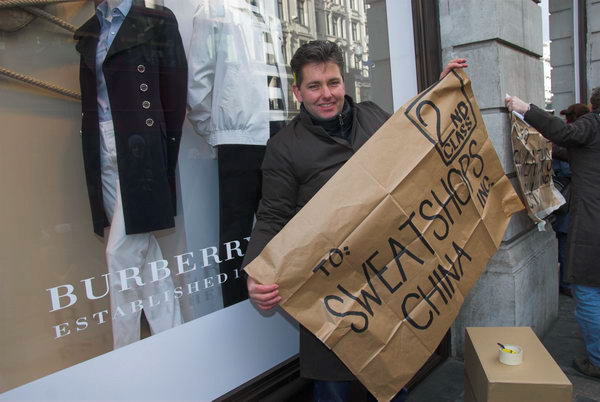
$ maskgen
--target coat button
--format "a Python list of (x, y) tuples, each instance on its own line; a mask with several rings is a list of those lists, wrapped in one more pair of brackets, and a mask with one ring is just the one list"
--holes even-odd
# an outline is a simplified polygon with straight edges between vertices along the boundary
[(145, 122), (148, 127), (152, 127), (154, 124), (154, 120), (150, 118), (147, 118)]
[(148, 85), (146, 83), (142, 83), (140, 86), (140, 91), (145, 92), (148, 90)]
[(143, 100), (142, 107), (145, 109), (149, 109), (151, 105), (151, 103), (149, 101), (145, 100), (144, 102)]
[(171, 141), (175, 142), (176, 140), (176, 138), (172, 137), (171, 136)]
[(144, 73), (146, 69), (144, 65), (141, 64), (137, 66), (137, 71), (140, 73)]

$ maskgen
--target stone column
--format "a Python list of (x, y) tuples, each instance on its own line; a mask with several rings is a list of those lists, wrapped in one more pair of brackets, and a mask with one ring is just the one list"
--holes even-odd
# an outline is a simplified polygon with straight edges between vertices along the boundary
[[(504, 103), (505, 94), (515, 95), (544, 107), (544, 81), (542, 59), (543, 47), (541, 9), (533, 0), (438, 0), (443, 63), (455, 57), (467, 57), (469, 64), (467, 72), (471, 78), (474, 92), (481, 109), (488, 132), (508, 176), (517, 189), (510, 137), (509, 118)], [(464, 328), (470, 326), (530, 326), (538, 335), (542, 335), (549, 327), (557, 316), (558, 306), (558, 271), (555, 235), (550, 227), (544, 232), (538, 231), (524, 212), (512, 218), (499, 251), (489, 262), (487, 269), (469, 295), (452, 329), (452, 355), (461, 357), (463, 352)]]

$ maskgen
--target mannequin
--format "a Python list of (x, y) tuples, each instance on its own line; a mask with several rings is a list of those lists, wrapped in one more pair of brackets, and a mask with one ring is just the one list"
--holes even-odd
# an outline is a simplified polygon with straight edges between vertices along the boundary
[[(116, 8), (121, 4), (123, 0), (106, 0), (108, 7), (109, 10), (112, 10)], [(106, 17), (106, 18), (108, 21), (112, 21), (112, 18), (113, 16), (110, 12)]]
[(242, 256), (226, 252), (237, 246), (244, 252), (261, 195), (261, 166), (267, 140), (285, 125), (286, 113), (287, 82), (283, 57), (281, 53), (281, 29), (279, 19), (274, 15), (275, 5), (273, 0), (200, 0), (194, 19), (189, 61), (190, 65), (188, 98), (189, 112), (188, 117), (197, 133), (205, 137), (209, 144), (217, 148), (219, 175), (221, 261), (218, 269), (228, 277), (221, 287), (225, 307), (246, 299), (247, 295), (245, 280), (239, 275)]
[(82, 142), (88, 189), (95, 233), (103, 237), (105, 227), (109, 225), (106, 254), (109, 277), (114, 346), (118, 348), (140, 339), (140, 320), (143, 312), (154, 334), (183, 323), (171, 276), (165, 274), (163, 256), (153, 231), (174, 227), (175, 209), (175, 171), (185, 107), (187, 65), (175, 17), (167, 8), (146, 9), (138, 0), (96, 0), (96, 13), (76, 33), (77, 49), (81, 55), (80, 80), (82, 99)]

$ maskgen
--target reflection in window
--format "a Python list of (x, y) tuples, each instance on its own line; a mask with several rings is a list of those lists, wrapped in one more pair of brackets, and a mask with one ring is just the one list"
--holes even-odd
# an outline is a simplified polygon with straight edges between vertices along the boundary
[(305, 10), (305, 0), (297, 0), (297, 16), (298, 20), (297, 22), (302, 25), (307, 25), (306, 23)]
[(288, 58), (286, 50), (286, 47), (285, 38), (284, 38), (281, 44), (281, 51), (283, 58), (284, 61), (287, 65), (288, 63)]
[[(367, 12), (369, 5), (365, 1), (355, 0), (315, 0), (313, 4), (308, 0), (279, 0), (273, 1), (282, 24), (282, 52), (286, 65), (286, 71), (288, 78), (288, 88), (291, 92), (292, 76), (289, 61), (298, 47), (311, 40), (318, 39), (326, 39), (338, 43), (342, 49), (345, 62), (345, 68), (346, 92), (358, 100), (367, 100), (372, 98), (371, 87), (370, 69), (374, 68), (374, 63), (370, 57), (369, 40), (367, 28)], [(288, 117), (292, 118), (299, 112), (299, 105), (290, 91), (288, 99)], [(372, 23), (377, 24), (377, 20)]]
[(339, 17), (333, 17), (333, 33), (332, 31), (333, 36), (341, 36), (340, 27), (340, 22), (341, 18)]

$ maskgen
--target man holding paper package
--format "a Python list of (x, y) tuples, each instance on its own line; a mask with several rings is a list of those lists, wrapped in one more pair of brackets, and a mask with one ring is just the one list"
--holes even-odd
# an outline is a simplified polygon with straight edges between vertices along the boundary
[(574, 360), (574, 367), (580, 372), (600, 379), (600, 268), (598, 264), (600, 257), (600, 237), (598, 232), (600, 225), (600, 211), (598, 207), (600, 200), (600, 87), (593, 90), (590, 98), (592, 113), (588, 113), (569, 124), (547, 113), (535, 105), (526, 103), (516, 97), (507, 96), (506, 103), (508, 109), (524, 115), (526, 121), (552, 142), (568, 149), (572, 175), (571, 180), (570, 219), (567, 243), (567, 260), (568, 279), (572, 287), (572, 293), (576, 301), (575, 314), (582, 332), (587, 352), (587, 358), (578, 358)]
[[(293, 93), (302, 104), (300, 114), (275, 136), (269, 140), (262, 168), (263, 174), (263, 196), (257, 215), (257, 219), (245, 257), (244, 267), (256, 258), (267, 244), (320, 189), (389, 118), (389, 114), (372, 102), (355, 103), (345, 92), (343, 75), (343, 55), (336, 43), (325, 41), (313, 41), (300, 47), (290, 62), (294, 76)], [(319, 400), (342, 401), (348, 399), (351, 385), (355, 377), (335, 354), (317, 337), (301, 326), (300, 331), (300, 356), (302, 377), (315, 379), (315, 398)], [(262, 310), (268, 310), (278, 305), (281, 300), (278, 290), (278, 284), (259, 284), (249, 276), (248, 289), (251, 300)], [(455, 59), (446, 66), (440, 78), (448, 74), (452, 68), (467, 67), (465, 59)]]

